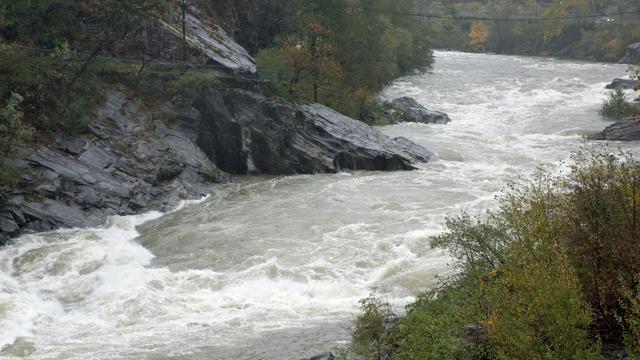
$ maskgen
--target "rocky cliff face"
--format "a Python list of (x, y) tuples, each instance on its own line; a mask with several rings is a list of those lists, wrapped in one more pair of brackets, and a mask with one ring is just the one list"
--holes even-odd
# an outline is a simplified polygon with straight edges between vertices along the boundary
[(591, 140), (623, 141), (636, 141), (640, 140), (640, 120), (630, 118), (615, 123), (607, 127), (601, 132), (593, 134), (588, 137)]
[[(205, 59), (204, 63), (215, 65), (220, 65), (222, 70), (227, 69), (233, 72), (252, 73), (256, 73), (256, 66), (255, 61), (243, 47), (238, 44), (219, 26), (210, 18), (204, 14), (188, 0), (184, 17), (179, 5), (172, 13), (169, 20), (162, 22), (162, 27), (172, 35), (179, 40), (184, 36), (185, 40), (190, 45), (191, 50), (201, 54)], [(183, 35), (183, 24), (185, 32)]]
[(427, 162), (434, 156), (425, 149), (404, 139), (392, 140), (375, 129), (363, 123), (347, 117), (319, 104), (296, 105), (277, 99), (270, 99), (252, 92), (241, 90), (208, 89), (202, 93), (194, 105), (203, 116), (197, 143), (209, 157), (223, 170), (233, 174), (280, 174), (336, 172), (342, 170), (413, 170), (415, 162)]
[(400, 122), (413, 122), (427, 124), (448, 124), (451, 120), (447, 114), (440, 111), (427, 108), (420, 104), (414, 99), (410, 97), (401, 97), (391, 101), (388, 105), (391, 108), (387, 109), (390, 116)]
[(434, 158), (432, 153), (404, 138), (391, 139), (372, 127), (317, 104), (295, 105), (280, 99), (271, 99), (248, 90), (212, 88), (203, 91), (193, 105), (165, 103), (155, 116), (142, 110), (119, 91), (109, 91), (106, 103), (100, 108), (89, 125), (90, 133), (80, 136), (59, 136), (51, 146), (31, 149), (18, 164), (23, 172), (18, 189), (4, 188), (0, 194), (0, 243), (20, 233), (46, 231), (62, 227), (99, 226), (108, 216), (133, 214), (154, 209), (165, 211), (175, 206), (180, 200), (204, 196), (208, 193), (210, 184), (230, 181), (228, 174), (303, 174), (334, 172), (345, 170), (413, 170), (418, 162), (428, 162)]
[(640, 42), (638, 43), (634, 43), (629, 45), (626, 49), (624, 57), (619, 61), (620, 63), (629, 64), (636, 64), (640, 63)]
[(61, 227), (97, 226), (104, 222), (106, 216), (134, 214), (142, 210), (166, 210), (174, 206), (182, 199), (192, 198), (206, 195), (208, 182), (224, 182), (230, 178), (216, 167), (188, 136), (188, 129), (198, 121), (198, 115), (187, 107), (166, 108), (167, 113), (174, 114), (168, 123), (141, 111), (120, 92), (112, 91), (90, 125), (91, 134), (75, 137), (59, 136), (52, 146), (33, 149), (18, 165), (23, 172), (19, 189), (4, 189), (1, 195), (0, 220), (1, 242), (8, 237), (23, 232), (46, 231)]

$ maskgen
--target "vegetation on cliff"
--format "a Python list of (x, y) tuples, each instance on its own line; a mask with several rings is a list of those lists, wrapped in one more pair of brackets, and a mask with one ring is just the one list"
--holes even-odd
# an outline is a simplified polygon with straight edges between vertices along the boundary
[(512, 185), (500, 199), (500, 208), (477, 219), (464, 215), (447, 220), (448, 232), (433, 239), (432, 246), (450, 250), (459, 274), (444, 281), (440, 287), (419, 297), (398, 321), (389, 326), (389, 308), (373, 298), (363, 301), (363, 311), (356, 324), (353, 350), (368, 359), (441, 359), (445, 358), (468, 359), (527, 359), (534, 358), (585, 359), (624, 354), (639, 356), (640, 290), (640, 218), (640, 163), (627, 154), (614, 155), (602, 152), (590, 154), (577, 153), (569, 167), (570, 172), (558, 175), (540, 172), (531, 181)]
[[(355, 1), (332, 0), (328, 1), (279, 1), (281, 17), (275, 21), (281, 25), (268, 47), (257, 51), (258, 66), (265, 78), (271, 80), (281, 96), (299, 98), (326, 104), (346, 114), (367, 122), (375, 121), (378, 105), (374, 100), (375, 94), (397, 77), (416, 71), (425, 71), (431, 66), (433, 61), (426, 23), (419, 19), (395, 15), (396, 10), (415, 11), (416, 0), (391, 1), (387, 0), (361, 0)], [(379, 10), (374, 13), (368, 9)]]

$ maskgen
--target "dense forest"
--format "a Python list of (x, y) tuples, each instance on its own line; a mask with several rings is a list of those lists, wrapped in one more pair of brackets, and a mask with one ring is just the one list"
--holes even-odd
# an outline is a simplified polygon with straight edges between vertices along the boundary
[[(602, 1), (580, 0), (556, 1), (525, 0), (517, 1), (492, 0), (488, 1), (462, 1), (458, 2), (421, 0), (419, 4), (418, 13), (442, 15), (441, 19), (428, 18), (429, 30), (432, 35), (431, 40), (434, 47), (471, 51), (511, 54), (557, 56), (600, 61), (618, 61), (624, 54), (625, 45), (640, 41), (640, 29), (633, 25), (639, 18), (640, 3), (632, 0)], [(482, 20), (461, 20), (455, 18), (470, 18)]]
[[(214, 7), (227, 10), (224, 22), (229, 24), (228, 28), (236, 29), (237, 39), (256, 55), (259, 69), (264, 77), (272, 82), (281, 96), (300, 98), (324, 103), (344, 113), (367, 122), (374, 122), (376, 114), (375, 94), (385, 85), (396, 78), (414, 71), (426, 71), (433, 61), (430, 49), (430, 36), (426, 22), (410, 17), (394, 14), (399, 10), (411, 12), (417, 7), (416, 0), (364, 0), (354, 1), (340, 0), (318, 1), (282, 0), (274, 1), (254, 1), (225, 1)], [(380, 10), (373, 13), (370, 9)]]

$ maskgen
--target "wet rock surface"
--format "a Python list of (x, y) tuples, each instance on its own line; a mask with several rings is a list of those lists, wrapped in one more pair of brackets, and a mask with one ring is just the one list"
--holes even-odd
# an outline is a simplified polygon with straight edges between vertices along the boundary
[(592, 140), (626, 141), (636, 141), (640, 140), (640, 121), (636, 119), (628, 119), (614, 123), (606, 128), (601, 132), (589, 136), (588, 138)]
[(619, 78), (615, 78), (610, 84), (606, 85), (606, 89), (619, 90), (627, 90), (632, 89), (640, 85), (640, 82), (632, 79)]
[(370, 126), (338, 113), (320, 104), (296, 105), (281, 100), (271, 99), (259, 94), (242, 90), (207, 89), (199, 97), (194, 106), (202, 114), (201, 125), (198, 137), (198, 144), (209, 157), (220, 169), (233, 174), (305, 174), (335, 172), (343, 170), (415, 170), (416, 163), (430, 161), (434, 156), (429, 151), (405, 139), (393, 140)]
[(626, 48), (624, 57), (620, 60), (620, 63), (631, 64), (636, 64), (640, 63), (640, 42), (631, 44)]
[(445, 124), (450, 122), (451, 120), (447, 114), (443, 112), (427, 108), (419, 103), (414, 99), (410, 97), (401, 97), (391, 101), (388, 105), (390, 107), (389, 111), (395, 120), (402, 122), (412, 122), (428, 124)]
[[(206, 59), (203, 63), (207, 64), (211, 63), (221, 66), (214, 70), (238, 72), (251, 74), (257, 72), (255, 61), (251, 55), (220, 27), (216, 25), (215, 19), (210, 19), (208, 15), (199, 10), (194, 1), (187, 1), (186, 12), (184, 15), (184, 20), (185, 40), (191, 47), (198, 54)], [(183, 22), (181, 11), (175, 11), (172, 21), (162, 22), (162, 28), (177, 38), (182, 40)], [(197, 56), (193, 61), (198, 61)]]
[[(206, 195), (209, 182), (223, 182), (228, 180), (228, 176), (219, 170), (187, 135), (144, 113), (129, 101), (123, 93), (112, 91), (89, 125), (90, 133), (78, 137), (59, 136), (52, 146), (32, 149), (17, 165), (23, 170), (19, 188), (13, 189), (5, 188), (2, 193), (0, 213), (0, 230), (4, 237), (14, 236), (20, 233), (46, 231), (62, 227), (96, 226), (102, 224), (109, 215), (128, 215), (151, 209), (166, 210), (174, 206), (183, 199), (200, 197)], [(174, 119), (176, 126), (187, 120), (182, 114), (182, 118)]]

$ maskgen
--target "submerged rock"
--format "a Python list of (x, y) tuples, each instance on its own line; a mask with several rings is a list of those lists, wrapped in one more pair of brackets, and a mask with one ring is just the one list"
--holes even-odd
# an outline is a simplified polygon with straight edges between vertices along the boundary
[(629, 64), (635, 64), (640, 63), (640, 42), (631, 44), (626, 48), (624, 57), (619, 61), (620, 63)]
[(422, 123), (427, 124), (445, 124), (451, 121), (449, 117), (446, 113), (440, 111), (429, 109), (420, 104), (414, 99), (410, 97), (401, 97), (391, 101), (390, 105), (393, 111), (399, 114), (392, 114), (398, 121)]
[(332, 360), (337, 358), (330, 352), (324, 352), (326, 353), (319, 354), (312, 357), (308, 360)]
[(220, 169), (233, 174), (305, 174), (335, 172), (343, 170), (415, 170), (415, 163), (429, 161), (434, 155), (417, 144), (410, 145), (408, 140), (395, 141), (368, 125), (338, 113), (320, 104), (296, 105), (281, 100), (268, 98), (252, 92), (234, 89), (224, 90), (211, 88), (204, 91), (194, 105), (202, 115), (198, 141), (199, 146)]
[(616, 78), (610, 84), (606, 85), (606, 89), (619, 90), (627, 90), (632, 89), (637, 86), (640, 85), (640, 81), (637, 81), (632, 79)]
[(628, 119), (614, 123), (606, 128), (601, 132), (588, 136), (589, 139), (594, 140), (626, 141), (635, 141), (640, 140), (640, 121), (635, 119)]

